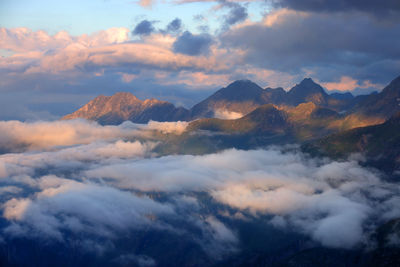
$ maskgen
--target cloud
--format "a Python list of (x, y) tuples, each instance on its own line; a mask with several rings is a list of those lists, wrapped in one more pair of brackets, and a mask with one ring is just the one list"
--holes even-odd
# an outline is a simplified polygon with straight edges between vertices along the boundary
[(238, 24), (236, 23), (242, 22), (247, 19), (248, 16), (247, 9), (243, 6), (235, 2), (227, 1), (220, 1), (220, 3), (223, 8), (227, 8), (229, 11), (227, 15), (225, 15), (224, 22), (225, 26), (229, 27), (231, 25)]
[(171, 33), (175, 33), (180, 32), (183, 26), (182, 23), (181, 19), (177, 18), (176, 18), (173, 20), (167, 25), (166, 32)]
[[(399, 53), (393, 49), (393, 43), (399, 43), (400, 39), (394, 37), (399, 28), (399, 24), (391, 24), (377, 23), (364, 15), (332, 14), (330, 15), (278, 10), (267, 14), (264, 19), (264, 23), (254, 23), (234, 28), (221, 36), (222, 46), (246, 49), (246, 62), (251, 62), (257, 66), (275, 70), (281, 70), (289, 73), (299, 68), (310, 68), (318, 71), (318, 67), (329, 67), (334, 70), (336, 66), (342, 70), (351, 68), (362, 69), (372, 64), (386, 59), (399, 60)], [(391, 36), (387, 40), (382, 36)]]
[[(217, 70), (226, 69), (222, 55), (217, 54), (207, 57), (193, 57), (194, 54), (208, 52), (211, 39), (210, 35), (190, 35), (180, 43), (178, 47), (190, 55), (176, 54), (172, 48), (173, 43), (178, 42), (171, 35), (155, 34), (146, 36), (145, 40), (129, 43), (125, 37), (127, 33), (125, 28), (123, 31), (117, 31), (109, 30), (90, 37), (84, 35), (63, 46), (57, 47), (48, 51), (44, 51), (39, 44), (35, 44), (33, 49), (30, 44), (18, 43), (9, 48), (24, 51), (5, 58), (0, 58), (0, 74), (9, 74), (2, 83), (16, 83), (15, 77), (20, 76), (26, 79), (34, 75), (46, 74), (54, 79), (59, 76), (70, 76), (76, 79), (88, 79), (87, 75), (92, 76), (103, 76), (107, 73), (116, 73), (137, 74), (147, 69), (155, 71), (160, 70), (175, 72), (182, 70)], [(194, 45), (194, 49), (184, 45)], [(46, 45), (51, 46), (52, 42), (48, 41)], [(56, 37), (47, 37), (51, 40)], [(221, 56), (221, 60), (215, 59)]]
[(139, 126), (143, 129), (146, 130), (153, 130), (158, 131), (165, 134), (172, 133), (180, 134), (183, 133), (188, 125), (188, 122), (181, 121), (175, 122), (161, 122), (151, 121), (145, 126)]
[(367, 80), (365, 81), (361, 84), (356, 80), (348, 76), (342, 76), (339, 82), (332, 82), (322, 83), (322, 84), (327, 90), (348, 91), (352, 91), (358, 88), (358, 89), (379, 88), (383, 87), (383, 85), (378, 84), (374, 84)]
[[(219, 0), (174, 0), (175, 3), (180, 4), (194, 3), (199, 2), (222, 2)], [(228, 0), (224, 2), (245, 2), (243, 3), (249, 2), (256, 1), (258, 0)]]
[(243, 117), (243, 115), (242, 113), (227, 111), (229, 110), (216, 110), (214, 114), (215, 119), (216, 118), (223, 119), (237, 119)]
[(134, 30), (132, 32), (133, 35), (149, 35), (154, 32), (155, 32), (155, 29), (153, 25), (153, 22), (147, 20), (143, 20), (135, 26)]
[[(135, 89), (134, 93), (141, 97), (155, 97), (188, 107), (206, 96), (206, 90), (218, 88), (236, 79), (251, 79), (264, 86), (289, 88), (298, 80), (308, 75), (324, 84), (337, 83), (351, 72), (351, 77), (361, 87), (354, 90), (361, 92), (381, 89), (380, 85), (385, 84), (398, 75), (399, 57), (396, 48), (398, 24), (380, 23), (363, 14), (324, 13), (319, 14), (282, 8), (268, 13), (261, 22), (238, 22), (225, 32), (217, 35), (171, 32), (156, 30), (150, 34), (131, 40), (128, 28), (113, 28), (88, 35), (73, 36), (63, 31), (52, 35), (43, 31), (33, 31), (26, 28), (6, 29), (2, 27), (0, 42), (4, 48), (14, 51), (12, 55), (0, 58), (0, 86), (5, 95), (1, 104), (6, 106), (1, 113), (4, 119), (51, 119), (66, 114), (96, 95), (110, 91)], [(49, 100), (43, 105), (44, 98), (56, 98), (60, 93), (64, 102), (55, 105)], [(16, 99), (16, 105), (8, 105), (9, 99)], [(35, 92), (47, 96), (39, 98)], [(361, 89), (369, 84), (371, 88)], [(20, 95), (31, 95), (24, 98)], [(175, 20), (176, 28), (179, 20)]]
[[(271, 148), (262, 150), (243, 151), (232, 149), (213, 154), (199, 156), (189, 155), (177, 155), (159, 156), (154, 151), (157, 140), (156, 135), (148, 134), (156, 131), (166, 133), (182, 133), (187, 124), (175, 123), (162, 124), (154, 122), (140, 126), (129, 123), (121, 126), (103, 126), (83, 121), (17, 124), (3, 123), (2, 128), (5, 138), (3, 142), (16, 147), (27, 140), (34, 145), (36, 150), (0, 155), (0, 180), (3, 223), (1, 237), (11, 240), (23, 237), (32, 240), (76, 240), (87, 250), (91, 243), (105, 239), (112, 244), (96, 248), (100, 251), (109, 251), (123, 239), (135, 240), (135, 231), (163, 236), (167, 235), (169, 240), (176, 238), (182, 242), (194, 242), (213, 259), (219, 259), (240, 251), (240, 221), (254, 221), (281, 231), (294, 231), (316, 244), (336, 248), (354, 248), (369, 242), (369, 234), (379, 225), (400, 215), (399, 188), (390, 183), (382, 181), (379, 173), (361, 166), (354, 160), (339, 162), (322, 159), (311, 159), (294, 149)], [(132, 255), (146, 254), (158, 264), (161, 258), (157, 255), (131, 250)], [(60, 136), (60, 131), (67, 134), (61, 137), (70, 143), (62, 146), (54, 140)], [(6, 137), (11, 132), (16, 133), (14, 137)], [(36, 128), (47, 130), (44, 134)], [(26, 138), (19, 131), (26, 133)]]
[(139, 0), (138, 3), (140, 6), (148, 8), (152, 7), (156, 1), (154, 0)]
[[(63, 30), (54, 34), (41, 30), (37, 31), (26, 28), (0, 28), (0, 48), (11, 52), (0, 58), (0, 87), (3, 93), (1, 106), (6, 105), (1, 112), (3, 119), (49, 119), (66, 114), (96, 95), (108, 91), (113, 92), (118, 88), (126, 90), (134, 89), (140, 97), (153, 97), (160, 98), (189, 106), (207, 95), (198, 91), (219, 88), (236, 79), (254, 79), (262, 85), (288, 88), (297, 80), (307, 76), (326, 84), (339, 83), (342, 77), (349, 76), (362, 87), (353, 89), (358, 93), (381, 89), (380, 85), (385, 84), (398, 75), (400, 60), (398, 48), (400, 40), (397, 34), (400, 30), (397, 16), (389, 15), (398, 11), (397, 4), (392, 1), (375, 2), (369, 1), (362, 5), (356, 1), (283, 1), (274, 1), (279, 6), (268, 10), (261, 21), (255, 21), (255, 16), (248, 16), (246, 9), (263, 6), (260, 2), (254, 4), (247, 1), (208, 1), (214, 10), (218, 10), (217, 19), (221, 25), (214, 25), (219, 31), (208, 34), (198, 34), (192, 31), (185, 32), (181, 18), (176, 18), (159, 27), (150, 19), (138, 22), (137, 31), (140, 37), (131, 35), (131, 30), (124, 27), (112, 28), (94, 33), (75, 36)], [(75, 99), (66, 98), (65, 103), (41, 105), (36, 92), (55, 99), (57, 94), (74, 95)], [(20, 94), (30, 94), (15, 105), (7, 105), (8, 100)], [(197, 1), (173, 1), (181, 4)], [(149, 5), (151, 1), (144, 1), (140, 4)], [(353, 88), (354, 84), (347, 83), (347, 88)], [(371, 88), (360, 88), (370, 84)], [(386, 20), (384, 12), (389, 13)], [(31, 97), (36, 99), (34, 104)]]
[(133, 194), (108, 187), (104, 187), (96, 185), (85, 184), (52, 176), (41, 177), (38, 182), (42, 190), (34, 198), (13, 198), (2, 205), (4, 210), (3, 216), (7, 219), (18, 222), (20, 227), (11, 226), (4, 230), (11, 232), (15, 235), (28, 235), (31, 230), (39, 236), (43, 235), (61, 240), (62, 236), (61, 230), (68, 230), (76, 233), (81, 232), (94, 232), (98, 235), (109, 236), (113, 236), (113, 232), (126, 231), (133, 226), (133, 228), (145, 225), (155, 224), (147, 217), (151, 215), (168, 214), (173, 213), (173, 209), (167, 205), (156, 202), (146, 197), (140, 197)]
[(141, 267), (155, 266), (156, 265), (156, 261), (152, 258), (148, 256), (144, 255), (127, 254), (121, 255), (117, 258), (112, 261), (115, 262), (123, 266), (129, 265), (133, 263), (138, 265)]
[(174, 52), (193, 56), (205, 54), (208, 54), (211, 45), (213, 41), (211, 35), (207, 34), (193, 34), (189, 31), (185, 31), (184, 33), (177, 38), (173, 45), (173, 50)]
[[(378, 212), (365, 196), (359, 197), (358, 192), (367, 190), (371, 194), (382, 190), (389, 194), (380, 200), (393, 197), (396, 192), (390, 192), (389, 185), (380, 182), (379, 178), (373, 173), (361, 167), (355, 162), (347, 162), (341, 163), (331, 162), (319, 163), (302, 159), (302, 154), (282, 154), (277, 150), (243, 152), (232, 150), (218, 154), (199, 157), (187, 156), (169, 157), (157, 159), (150, 159), (132, 164), (118, 164), (114, 166), (103, 166), (86, 172), (87, 177), (105, 177), (112, 178), (118, 187), (127, 188), (133, 188), (143, 191), (164, 191), (173, 192), (197, 190), (196, 191), (210, 190), (211, 195), (218, 201), (245, 212), (247, 211), (254, 215), (261, 214), (280, 215), (284, 220), (285, 224), (295, 228), (299, 231), (308, 234), (315, 240), (329, 247), (342, 247), (351, 248), (363, 242), (366, 229), (363, 227), (365, 220), (380, 213), (382, 217), (384, 208)], [(340, 228), (345, 222), (349, 222), (349, 228)], [(132, 181), (131, 177), (138, 177)]]
[(59, 49), (67, 48), (69, 46), (73, 46), (79, 48), (83, 48), (99, 46), (111, 44), (115, 44), (124, 42), (128, 40), (129, 29), (122, 27), (109, 29), (96, 32), (90, 35), (84, 34), (80, 36), (71, 36), (67, 31), (60, 31), (53, 35), (48, 34), (47, 32), (42, 30), (34, 31), (28, 28), (21, 28), (14, 28), (10, 29), (4, 28), (0, 28), (0, 47), (19, 53), (28, 53), (34, 51), (40, 51), (45, 52), (48, 54), (53, 54)]
[(340, 1), (328, 0), (321, 1), (313, 0), (272, 0), (271, 2), (277, 6), (288, 8), (296, 10), (306, 11), (323, 12), (339, 12), (360, 11), (369, 13), (381, 16), (388, 15), (394, 13), (398, 13), (400, 10), (400, 3), (395, 0), (384, 0), (379, 2), (372, 0), (361, 1), (353, 0), (338, 0)]
[[(157, 122), (151, 121), (147, 124), (135, 124), (128, 121), (118, 126), (102, 126), (94, 122), (79, 119), (77, 120), (72, 120), (49, 122), (37, 122), (25, 123), (17, 121), (0, 121), (0, 128), (2, 132), (0, 140), (0, 151), (15, 151), (28, 149), (32, 150), (43, 149), (50, 149), (57, 146), (68, 146), (80, 144), (88, 144), (97, 141), (108, 141), (138, 137), (149, 136), (152, 131), (158, 131), (162, 133), (172, 133), (181, 134), (186, 128), (188, 122)], [(117, 150), (123, 147), (128, 147), (136, 144), (122, 143), (117, 143), (115, 148), (102, 148), (104, 151), (108, 149), (113, 149)]]

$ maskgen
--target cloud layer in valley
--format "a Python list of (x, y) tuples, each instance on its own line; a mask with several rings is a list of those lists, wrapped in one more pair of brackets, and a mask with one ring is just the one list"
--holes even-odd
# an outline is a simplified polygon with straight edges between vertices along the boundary
[[(50, 127), (59, 128), (61, 123), (67, 125), (74, 134), (70, 146), (62, 147), (50, 142), (48, 146), (43, 146), (43, 139), (28, 139), (36, 130), (24, 131), (26, 137), (20, 135), (18, 139), (7, 139), (8, 149), (13, 142), (16, 147), (20, 146), (22, 140), (29, 140), (36, 150), (0, 155), (0, 182), (3, 189), (0, 193), (2, 201), (2, 217), (6, 220), (0, 233), (3, 238), (11, 240), (23, 236), (35, 240), (52, 240), (59, 243), (68, 238), (77, 238), (84, 243), (97, 238), (110, 238), (114, 240), (127, 233), (145, 228), (180, 236), (190, 233), (194, 228), (203, 233), (194, 240), (207, 254), (218, 258), (241, 250), (236, 227), (226, 223), (226, 220), (251, 220), (263, 217), (264, 225), (284, 231), (294, 231), (324, 246), (336, 248), (352, 248), (366, 245), (373, 228), (389, 220), (400, 216), (399, 188), (381, 180), (380, 173), (360, 166), (355, 160), (340, 162), (311, 159), (293, 149), (285, 152), (279, 148), (252, 151), (228, 150), (219, 153), (200, 156), (184, 155), (174, 155), (159, 157), (154, 151), (155, 141), (146, 141), (147, 135), (140, 135), (140, 142), (137, 132), (152, 129), (180, 133), (183, 127), (178, 124), (158, 124), (143, 126), (144, 130), (126, 126), (119, 127), (101, 126), (81, 121), (47, 123), (48, 135), (42, 138), (52, 140), (60, 134)], [(3, 132), (14, 131), (15, 125), (9, 123), (2, 126)], [(204, 203), (200, 194), (207, 194), (211, 200)], [(204, 205), (214, 208), (206, 212), (200, 208)], [(22, 124), (17, 127), (35, 127), (30, 124)], [(97, 249), (104, 250), (111, 249), (106, 246)], [(185, 223), (179, 221), (186, 217)]]

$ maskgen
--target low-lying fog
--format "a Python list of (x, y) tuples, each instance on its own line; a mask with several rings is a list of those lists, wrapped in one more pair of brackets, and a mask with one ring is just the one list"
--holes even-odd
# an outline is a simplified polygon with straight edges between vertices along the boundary
[[(127, 122), (119, 126), (103, 126), (82, 120), (68, 121), (25, 123), (13, 121), (0, 123), (0, 151), (4, 152), (0, 157), (0, 194), (3, 222), (0, 226), (0, 242), (8, 242), (23, 237), (34, 241), (62, 243), (74, 239), (83, 251), (100, 254), (115, 249), (118, 240), (137, 230), (164, 232), (177, 237), (188, 235), (211, 257), (220, 259), (239, 252), (242, 248), (241, 238), (233, 221), (262, 220), (264, 226), (297, 233), (322, 246), (347, 249), (368, 247), (371, 234), (376, 226), (391, 219), (400, 217), (400, 188), (382, 180), (380, 172), (360, 166), (355, 157), (344, 162), (337, 162), (326, 159), (313, 159), (293, 148), (272, 147), (267, 149), (244, 151), (232, 149), (200, 156), (186, 155), (159, 156), (153, 150), (158, 143), (153, 139), (146, 141), (152, 130), (178, 134), (185, 130), (186, 123), (161, 123), (151, 122), (147, 125), (138, 125)], [(131, 260), (143, 266), (157, 264), (157, 257), (153, 255), (124, 254), (117, 260)]]

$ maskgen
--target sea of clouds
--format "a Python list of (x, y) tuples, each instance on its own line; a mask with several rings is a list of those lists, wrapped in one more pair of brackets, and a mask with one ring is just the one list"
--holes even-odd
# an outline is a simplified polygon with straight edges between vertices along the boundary
[[(194, 230), (202, 233), (193, 239), (210, 255), (217, 258), (240, 251), (240, 239), (235, 228), (225, 223), (223, 217), (238, 220), (265, 218), (265, 224), (281, 230), (294, 231), (323, 246), (335, 248), (354, 248), (368, 245), (369, 237), (375, 228), (391, 219), (400, 217), (400, 188), (396, 185), (382, 180), (382, 175), (375, 170), (362, 167), (355, 158), (342, 162), (311, 158), (295, 149), (286, 149), (278, 147), (246, 151), (231, 149), (208, 155), (176, 155), (160, 156), (153, 152), (159, 141), (152, 137), (155, 132), (181, 134), (185, 129), (186, 123), (165, 123), (151, 122), (145, 126), (127, 122), (119, 126), (103, 126), (83, 120), (26, 123), (14, 121), (0, 122), (0, 152), (0, 185), (1, 215), (5, 221), (0, 230), (0, 242), (22, 237), (34, 240), (52, 240), (62, 242), (69, 236), (80, 236), (82, 249), (95, 250), (99, 253), (108, 249), (107, 245), (86, 246), (93, 238), (105, 238), (111, 241), (136, 230), (151, 229), (168, 232), (179, 236)], [(202, 210), (203, 205), (202, 194), (209, 196), (215, 207), (205, 214)], [(154, 265), (155, 260), (144, 255), (120, 256)], [(186, 227), (176, 224), (180, 220), (184, 220)]]

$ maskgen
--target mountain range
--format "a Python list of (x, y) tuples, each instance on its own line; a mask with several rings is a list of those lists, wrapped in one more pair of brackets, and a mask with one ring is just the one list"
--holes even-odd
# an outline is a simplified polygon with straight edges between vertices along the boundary
[[(138, 123), (145, 123), (151, 120), (160, 121), (190, 121), (184, 134), (159, 137), (164, 140), (157, 148), (160, 154), (180, 153), (199, 154), (208, 153), (228, 148), (250, 149), (264, 146), (295, 143), (302, 144), (302, 149), (312, 154), (328, 156), (334, 158), (344, 158), (355, 152), (365, 153), (369, 164), (385, 170), (388, 174), (393, 175), (400, 165), (400, 141), (398, 132), (400, 132), (400, 75), (380, 92), (367, 95), (354, 96), (350, 93), (337, 93), (329, 94), (319, 85), (308, 77), (288, 91), (278, 88), (262, 88), (248, 80), (235, 81), (194, 106), (189, 110), (157, 99), (140, 100), (130, 93), (118, 93), (112, 96), (98, 96), (78, 110), (62, 119), (84, 118), (97, 121), (102, 124), (119, 124), (126, 120)], [(219, 111), (240, 114), (239, 118), (215, 118)]]
[[(101, 223), (88, 224), (89, 233), (65, 229), (65, 239), (54, 243), (29, 239), (22, 235), (0, 241), (0, 266), (31, 266), (33, 261), (40, 266), (290, 266), (400, 266), (400, 219), (398, 215), (397, 183), (400, 179), (400, 77), (393, 81), (379, 93), (355, 97), (350, 93), (328, 93), (308, 77), (288, 91), (278, 88), (262, 88), (248, 80), (237, 81), (222, 89), (189, 109), (177, 107), (170, 103), (154, 99), (140, 100), (130, 93), (118, 93), (112, 96), (99, 96), (63, 119), (84, 118), (97, 121), (102, 124), (118, 124), (126, 120), (142, 124), (150, 120), (165, 121), (188, 121), (184, 132), (166, 133), (150, 130), (151, 134), (133, 138), (139, 141), (154, 141), (154, 164), (146, 157), (142, 160), (111, 157), (106, 160), (88, 160), (84, 156), (81, 163), (65, 163), (64, 156), (59, 163), (64, 167), (56, 172), (57, 182), (49, 179), (56, 168), (47, 163), (34, 171), (42, 183), (58, 183), (70, 175), (81, 179), (101, 165), (101, 194), (85, 210), (75, 205), (77, 209), (108, 220), (106, 209), (98, 208), (105, 203), (98, 200), (115, 198), (102, 188), (108, 183), (120, 182), (127, 197), (133, 194), (140, 194), (171, 208), (172, 212), (165, 215), (152, 214), (145, 202), (139, 202), (150, 222), (141, 227), (124, 230), (116, 225), (117, 235), (107, 229), (115, 228), (114, 223), (103, 227)], [(220, 187), (222, 182), (235, 185), (226, 189), (228, 198), (258, 205), (270, 202), (285, 206), (282, 213), (252, 210), (250, 205), (240, 209), (216, 201), (212, 186), (203, 186), (203, 176)], [(336, 233), (332, 233), (332, 223), (344, 226), (344, 234), (361, 236), (360, 244), (349, 249), (342, 246), (321, 244), (308, 236), (307, 230), (294, 231), (299, 223), (306, 229), (316, 229), (313, 234), (327, 231), (329, 238), (336, 239)], [(255, 164), (240, 157), (226, 156), (222, 153), (203, 157), (195, 157), (190, 155), (211, 153), (230, 148), (243, 149), (262, 148), (278, 144), (280, 153), (289, 155), (268, 163), (275, 154), (264, 156)], [(45, 217), (47, 203), (65, 203), (58, 200), (50, 201), (43, 198), (46, 208), (40, 208), (40, 202), (33, 202), (31, 215), (38, 208), (40, 216), (27, 217), (42, 223), (48, 221), (53, 225), (57, 215), (75, 228), (86, 227), (86, 219), (80, 223), (70, 219), (71, 208), (64, 208), (57, 214)], [(170, 191), (129, 188), (129, 183), (143, 184), (146, 179), (172, 185)], [(91, 248), (98, 243), (112, 241), (107, 249), (91, 252), (80, 248), (81, 236), (91, 238), (85, 245)], [(189, 176), (193, 176), (194, 189), (187, 193), (175, 189), (173, 179), (184, 187), (190, 184)], [(246, 172), (239, 172), (234, 167), (223, 173), (224, 166), (246, 165)], [(220, 258), (208, 253), (209, 250), (218, 251), (219, 247), (228, 248)], [(85, 196), (68, 192), (62, 196), (66, 201)], [(18, 228), (5, 228), (10, 222), (0, 218), (0, 225), (6, 231), (18, 231)], [(122, 205), (123, 216), (115, 216), (122, 223), (131, 210)], [(395, 214), (392, 219), (380, 218), (374, 208), (381, 212)], [(71, 166), (81, 167), (88, 164), (88, 171), (72, 172)], [(234, 244), (238, 243), (238, 249), (230, 244), (230, 229), (234, 229)], [(196, 164), (200, 165), (180, 173), (184, 164)], [(154, 180), (152, 172), (158, 168), (162, 180)], [(219, 246), (209, 240), (227, 236)], [(341, 168), (349, 168), (348, 175), (358, 178), (354, 180), (341, 173)], [(119, 201), (110, 201), (111, 209), (119, 210)], [(104, 238), (90, 235), (96, 230), (106, 233)], [(234, 184), (248, 175), (249, 184)], [(286, 173), (299, 173), (298, 178), (288, 179)], [(260, 165), (267, 166), (272, 172), (260, 172)], [(224, 113), (235, 113), (236, 118), (220, 116)], [(125, 179), (112, 178), (119, 170)], [(28, 157), (41, 158), (37, 152), (30, 152)], [(208, 226), (203, 226), (197, 218), (205, 218)], [(107, 143), (106, 154), (115, 154)], [(375, 185), (378, 178), (383, 180), (381, 188)], [(306, 176), (316, 172), (315, 179), (309, 180)], [(364, 220), (363, 226), (354, 227), (359, 220)], [(220, 178), (231, 173), (233, 177), (226, 180)], [(132, 166), (139, 169), (135, 174), (130, 172)], [(350, 157), (354, 153), (360, 153), (364, 157)], [(216, 164), (215, 170), (205, 166)], [(235, 195), (228, 194), (230, 190), (237, 191)], [(369, 203), (384, 203), (381, 207)], [(302, 160), (312, 163), (303, 166)], [(255, 195), (247, 194), (254, 188)], [(368, 219), (359, 219), (368, 213)], [(90, 197), (92, 192), (82, 191)], [(175, 154), (191, 154), (182, 157)], [(304, 200), (307, 208), (301, 208)], [(303, 185), (300, 180), (310, 181)], [(363, 171), (369, 174), (358, 176)], [(366, 180), (364, 185), (357, 180)], [(28, 194), (39, 194), (34, 190)], [(374, 200), (386, 197), (380, 202)], [(154, 222), (155, 228), (148, 226)], [(126, 149), (132, 149), (132, 143)], [(269, 166), (278, 165), (276, 169)]]
[(281, 88), (268, 88), (264, 89), (249, 80), (240, 80), (232, 83), (226, 87), (219, 90), (212, 95), (195, 105), (189, 110), (182, 107), (176, 107), (171, 103), (154, 99), (140, 100), (130, 93), (117, 93), (112, 96), (98, 96), (78, 110), (64, 117), (64, 119), (84, 118), (97, 121), (102, 124), (118, 124), (126, 120), (138, 123), (145, 123), (150, 120), (163, 121), (175, 121), (179, 120), (188, 121), (200, 118), (211, 118), (216, 116), (220, 111), (225, 112), (234, 112), (243, 115), (247, 114), (259, 107), (266, 104), (273, 104), (279, 106), (293, 107), (306, 102), (311, 102), (319, 106), (328, 108), (338, 112), (349, 110), (359, 103), (366, 96), (359, 96), (355, 97), (349, 93), (335, 93), (331, 95), (327, 94), (324, 89), (310, 78), (306, 78), (287, 92)]
[(176, 107), (172, 104), (168, 102), (155, 99), (147, 99), (142, 101), (132, 94), (125, 92), (120, 92), (110, 96), (101, 95), (92, 100), (76, 111), (63, 117), (63, 119), (68, 119), (83, 118), (96, 121), (102, 124), (111, 124), (116, 125), (128, 120), (138, 123), (146, 123), (150, 120), (161, 121), (185, 121), (190, 119), (190, 115), (187, 109), (180, 107)]

